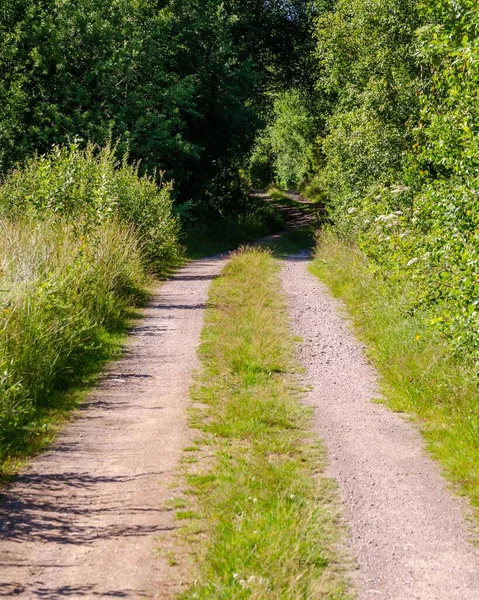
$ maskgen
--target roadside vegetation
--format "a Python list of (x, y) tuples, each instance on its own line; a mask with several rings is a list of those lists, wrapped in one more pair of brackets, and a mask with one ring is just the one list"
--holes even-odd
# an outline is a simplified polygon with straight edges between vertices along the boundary
[(323, 222), (315, 270), (346, 303), (384, 378), (385, 396), (394, 408), (417, 416), (434, 454), (439, 457), (449, 476), (477, 507), (478, 493), (477, 415), (479, 402), (479, 172), (478, 151), (479, 22), (477, 4), (471, 0), (450, 1), (434, 0), (340, 0), (322, 4), (312, 32), (315, 42), (314, 60), (305, 79), (290, 89), (277, 91), (267, 126), (259, 136), (250, 164), (255, 181), (300, 189), (308, 197), (323, 204), (328, 216)]
[(0, 176), (36, 153), (48, 153), (53, 145), (66, 145), (76, 138), (103, 146), (111, 138), (119, 141), (118, 153), (128, 153), (133, 161), (141, 161), (141, 168), (151, 174), (161, 168), (166, 180), (175, 182), (175, 197), (182, 202), (200, 200), (221, 208), (241, 200), (238, 172), (244, 168), (257, 130), (270, 106), (269, 89), (285, 89), (296, 79), (301, 79), (314, 44), (309, 32), (315, 12), (310, 0), (247, 0), (232, 0), (228, 2), (195, 0), (121, 0), (106, 4), (101, 0), (86, 0), (80, 3), (56, 0), (8, 0), (0, 16)]
[(407, 287), (410, 293), (404, 310), (421, 313), (430, 328), (440, 333), (462, 361), (479, 363), (479, 302), (478, 183), (479, 179), (477, 113), (479, 19), (476, 4), (470, 0), (457, 2), (402, 0), (339, 0), (321, 10), (313, 32), (316, 44), (314, 68), (297, 91), (279, 92), (267, 127), (260, 136), (251, 163), (252, 174), (264, 173), (281, 185), (303, 188), (308, 197), (319, 200), (326, 206), (332, 231), (344, 242), (356, 245), (390, 281)]
[(136, 168), (116, 161), (112, 148), (95, 149), (91, 145), (84, 151), (73, 145), (68, 148), (56, 148), (47, 156), (34, 158), (7, 176), (0, 188), (0, 461), (4, 472), (8, 472), (18, 457), (37, 450), (50, 438), (61, 415), (74, 406), (74, 397), (62, 394), (95, 373), (102, 362), (118, 353), (119, 335), (124, 329), (133, 308), (145, 301), (151, 276), (168, 272), (182, 258), (177, 239), (178, 227), (172, 215), (172, 205), (168, 187), (161, 188), (151, 179), (139, 176)]
[(288, 600), (303, 598), (345, 598), (345, 582), (333, 552), (338, 533), (334, 523), (335, 514), (334, 493), (328, 480), (322, 477), (319, 470), (324, 462), (323, 452), (308, 430), (310, 413), (300, 402), (298, 370), (294, 355), (294, 344), (288, 326), (278, 276), (279, 265), (269, 250), (244, 248), (235, 254), (221, 276), (212, 286), (200, 353), (202, 366), (194, 391), (193, 424), (202, 432), (195, 449), (200, 453), (206, 449), (212, 456), (205, 465), (199, 462), (188, 476), (191, 505), (188, 510), (179, 511), (178, 517), (191, 519), (184, 533), (192, 543), (198, 542), (197, 531), (202, 530), (201, 545), (196, 543), (198, 558), (197, 581), (183, 598), (281, 598)]
[(380, 381), (385, 402), (394, 410), (412, 416), (425, 436), (431, 453), (440, 460), (445, 473), (458, 492), (468, 496), (477, 511), (479, 507), (479, 453), (477, 443), (479, 424), (479, 398), (477, 386), (477, 373), (474, 363), (466, 362), (455, 354), (444, 337), (428, 325), (428, 314), (420, 311), (408, 312), (409, 294), (414, 293), (415, 283), (393, 283), (383, 273), (371, 267), (371, 262), (356, 248), (345, 244), (329, 233), (320, 237), (315, 259), (311, 267), (312, 272), (328, 285), (334, 295), (343, 299), (359, 336), (367, 344), (367, 352), (381, 375)]

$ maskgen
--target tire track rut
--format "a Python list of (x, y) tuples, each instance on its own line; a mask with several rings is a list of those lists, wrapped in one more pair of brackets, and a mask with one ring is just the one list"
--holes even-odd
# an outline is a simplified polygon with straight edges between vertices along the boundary
[(0, 504), (0, 596), (53, 600), (59, 598), (171, 598), (182, 586), (165, 560), (154, 556), (155, 537), (175, 530), (174, 514), (165, 509), (181, 453), (192, 435), (187, 426), (185, 410), (188, 405), (192, 373), (197, 365), (197, 351), (210, 282), (223, 268), (226, 258), (193, 261), (159, 288), (129, 337), (124, 357), (110, 366), (100, 385), (47, 452), (33, 461), (2, 493)]
[(361, 345), (353, 336), (341, 311), (341, 304), (330, 296), (325, 286), (307, 271), (308, 253), (303, 253), (285, 260), (282, 277), (295, 333), (304, 340), (300, 347), (300, 358), (306, 369), (306, 380), (313, 388), (306, 401), (315, 409), (314, 428), (326, 444), (330, 463), (328, 475), (337, 480), (343, 505), (343, 514), (350, 533), (350, 552), (357, 561), (358, 569), (351, 575), (360, 600), (477, 600), (479, 596), (479, 552), (472, 542), (475, 532), (465, 517), (468, 511), (466, 502), (451, 493), (440, 473), (439, 466), (426, 455), (423, 441), (417, 429), (399, 415), (372, 401), (380, 396), (375, 372), (364, 358)]

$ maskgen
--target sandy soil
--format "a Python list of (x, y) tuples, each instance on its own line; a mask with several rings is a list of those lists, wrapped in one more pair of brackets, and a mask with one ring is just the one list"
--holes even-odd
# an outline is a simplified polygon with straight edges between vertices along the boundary
[(307, 371), (306, 379), (313, 389), (306, 400), (315, 408), (314, 427), (326, 444), (330, 463), (328, 475), (337, 480), (343, 505), (343, 513), (350, 532), (349, 552), (356, 558), (358, 569), (351, 575), (360, 600), (477, 600), (479, 596), (479, 552), (471, 541), (475, 531), (466, 519), (467, 505), (448, 490), (437, 465), (426, 456), (421, 436), (412, 423), (371, 400), (379, 397), (375, 373), (364, 357), (361, 345), (355, 340), (341, 312), (341, 306), (307, 270), (308, 256), (304, 253), (285, 261), (281, 279), (288, 298), (292, 321), (296, 334), (305, 340), (300, 349), (300, 358)]
[(0, 502), (0, 596), (53, 600), (57, 598), (171, 598), (182, 584), (173, 568), (153, 550), (159, 545), (154, 536), (164, 536), (175, 529), (174, 512), (165, 509), (165, 503), (173, 493), (171, 487), (182, 451), (190, 437), (185, 415), (192, 372), (197, 365), (196, 350), (198, 345), (209, 284), (224, 266), (224, 259), (195, 261), (158, 289), (143, 318), (132, 331), (124, 358), (111, 366), (99, 387), (48, 452), (37, 459), (3, 492)]

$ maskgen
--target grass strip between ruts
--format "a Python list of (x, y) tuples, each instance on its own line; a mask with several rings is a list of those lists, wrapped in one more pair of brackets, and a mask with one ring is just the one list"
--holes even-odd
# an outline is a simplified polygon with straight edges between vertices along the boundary
[(280, 599), (289, 600), (315, 598), (332, 599), (346, 598), (347, 582), (334, 550), (339, 536), (332, 482), (321, 476), (325, 455), (308, 430), (310, 411), (299, 402), (298, 366), (294, 357), (294, 341), (290, 333), (278, 275), (279, 263), (268, 250), (245, 248), (236, 253), (219, 278), (213, 282), (200, 351), (202, 366), (194, 391), (193, 425), (202, 431), (198, 444), (199, 453), (208, 447), (211, 457), (206, 466), (200, 462), (187, 475), (193, 510), (178, 511), (177, 518), (189, 521), (185, 533), (198, 552), (198, 581), (181, 597), (191, 599), (235, 598)]

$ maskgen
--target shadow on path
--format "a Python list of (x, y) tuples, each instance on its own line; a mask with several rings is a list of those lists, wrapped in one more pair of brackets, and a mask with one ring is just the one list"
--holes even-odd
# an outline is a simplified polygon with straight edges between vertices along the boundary
[[(17, 477), (15, 491), (0, 497), (0, 541), (33, 542), (37, 541), (43, 543), (53, 542), (62, 545), (87, 545), (99, 540), (139, 536), (152, 536), (165, 529), (155, 525), (142, 525), (138, 516), (164, 512), (158, 508), (132, 505), (118, 498), (115, 486), (137, 487), (145, 480), (161, 478), (163, 472), (143, 473), (141, 475), (108, 477), (70, 472), (45, 474), (23, 474)], [(118, 524), (102, 520), (101, 516), (114, 514)], [(5, 555), (0, 558), (0, 570), (7, 565), (12, 565)]]

